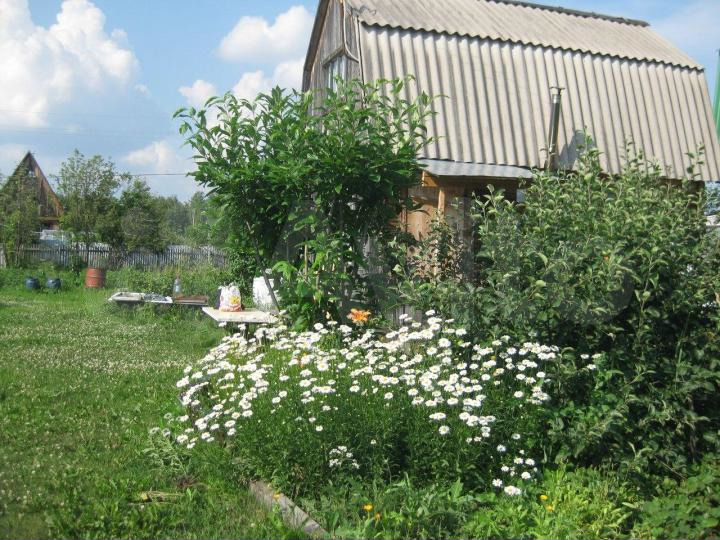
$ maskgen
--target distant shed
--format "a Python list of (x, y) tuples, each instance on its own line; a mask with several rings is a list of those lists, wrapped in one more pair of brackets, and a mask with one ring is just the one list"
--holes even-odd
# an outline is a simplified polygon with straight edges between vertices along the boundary
[(32, 153), (28, 152), (8, 179), (6, 183), (1, 189), (8, 189), (13, 182), (24, 181), (32, 184), (31, 189), (35, 192), (39, 210), (41, 224), (44, 229), (58, 230), (60, 227), (60, 220), (64, 213), (63, 205), (55, 193)]
[(334, 76), (370, 81), (415, 75), (417, 85), (406, 85), (406, 98), (414, 98), (418, 91), (447, 98), (436, 101), (436, 115), (430, 120), (429, 131), (438, 140), (423, 153), (425, 189), (417, 193), (429, 206), (444, 209), (452, 198), (472, 193), (489, 183), (502, 186), (513, 194), (520, 179), (532, 176), (530, 170), (546, 166), (552, 87), (564, 87), (558, 141), (559, 167), (573, 168), (582, 131), (586, 129), (602, 152), (603, 170), (614, 175), (622, 170), (626, 141), (630, 140), (651, 159), (661, 162), (668, 179), (682, 178), (690, 161), (686, 154), (705, 146), (705, 163), (699, 172), (701, 181), (720, 180), (720, 153), (704, 68), (650, 29), (646, 22), (509, 0), (321, 0), (305, 62), (303, 89), (321, 90), (331, 85)]

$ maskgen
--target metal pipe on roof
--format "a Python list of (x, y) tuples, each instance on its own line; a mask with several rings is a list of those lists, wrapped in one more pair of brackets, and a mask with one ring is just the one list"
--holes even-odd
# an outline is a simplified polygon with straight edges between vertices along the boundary
[(552, 96), (550, 126), (548, 137), (548, 151), (547, 170), (555, 172), (558, 168), (558, 146), (559, 122), (562, 108), (561, 105), (561, 94), (564, 88), (558, 87), (551, 87), (551, 91), (557, 91)]

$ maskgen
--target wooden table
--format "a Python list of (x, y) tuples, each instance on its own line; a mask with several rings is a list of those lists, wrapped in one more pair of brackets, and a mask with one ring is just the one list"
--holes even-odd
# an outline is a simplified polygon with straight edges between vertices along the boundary
[(210, 307), (203, 307), (202, 311), (218, 323), (224, 323), (230, 326), (236, 327), (240, 325), (246, 325), (247, 328), (251, 325), (272, 324), (277, 323), (277, 317), (267, 312), (255, 309), (248, 309), (237, 312), (231, 312), (223, 311)]

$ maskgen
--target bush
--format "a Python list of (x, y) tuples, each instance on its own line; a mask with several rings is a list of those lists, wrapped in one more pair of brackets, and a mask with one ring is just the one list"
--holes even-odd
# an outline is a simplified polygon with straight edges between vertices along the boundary
[(716, 455), (707, 458), (698, 466), (693, 468), (691, 476), (679, 483), (666, 479), (659, 490), (662, 494), (644, 505), (640, 518), (633, 531), (632, 537), (640, 539), (665, 538), (681, 538), (689, 540), (711, 538), (717, 538), (720, 534), (720, 461)]
[[(410, 303), (434, 303), (445, 317), (455, 317), (475, 334), (493, 329), (563, 346), (564, 360), (553, 373), (554, 418), (548, 434), (548, 454), (557, 458), (574, 458), (585, 464), (607, 462), (624, 466), (641, 473), (681, 473), (687, 463), (718, 447), (716, 433), (720, 423), (720, 356), (716, 337), (719, 329), (716, 298), (720, 287), (718, 238), (705, 232), (705, 193), (690, 181), (671, 186), (661, 178), (661, 169), (646, 163), (628, 148), (629, 160), (621, 176), (609, 179), (602, 174), (597, 150), (587, 150), (576, 173), (536, 174), (521, 206), (507, 201), (500, 192), (476, 203), (478, 257), (474, 282), (458, 284), (450, 279), (431, 287), (415, 276), (401, 288)], [(598, 369), (589, 374), (587, 353), (604, 353), (594, 363)]]
[(625, 484), (619, 482), (614, 474), (591, 469), (581, 469), (571, 472), (562, 466), (558, 471), (549, 472), (541, 483), (534, 485), (526, 497), (514, 499), (492, 497), (487, 506), (473, 515), (463, 530), (463, 537), (483, 539), (494, 538), (531, 539), (535, 538), (570, 539), (597, 539), (626, 537), (638, 504), (638, 495)]
[(354, 485), (344, 488), (331, 485), (316, 497), (320, 502), (303, 500), (302, 504), (310, 513), (319, 517), (333, 537), (354, 539), (361, 538), (395, 539), (400, 538), (423, 539), (439, 539), (456, 537), (462, 526), (478, 505), (479, 497), (465, 491), (463, 484), (458, 481), (451, 484), (434, 484), (420, 488), (407, 477), (390, 485)]
[(420, 488), (435, 483), (446, 485), (458, 479), (471, 490), (498, 490), (514, 496), (522, 492), (537, 472), (535, 454), (543, 404), (550, 398), (544, 391), (545, 372), (556, 359), (556, 349), (532, 343), (515, 345), (506, 337), (483, 346), (465, 341), (465, 331), (429, 314), (427, 325), (407, 321), (401, 329), (381, 336), (369, 329), (354, 335), (349, 327), (317, 324), (314, 331), (297, 333), (282, 327), (259, 331), (250, 341), (238, 335), (228, 339), (197, 366), (189, 366), (178, 383), (187, 412), (178, 421), (178, 442), (189, 447), (213, 441), (225, 444), (250, 475), (272, 481), (278, 487), (294, 494), (313, 493), (330, 482), (358, 481), (385, 484), (405, 475)]
[[(261, 270), (272, 268), (286, 310), (297, 328), (308, 329), (328, 313), (338, 321), (351, 304), (371, 305), (375, 301), (365, 279), (370, 269), (365, 253), (371, 241), (385, 246), (399, 233), (391, 222), (404, 210), (413, 206), (406, 192), (420, 181), (419, 151), (431, 141), (424, 126), (431, 114), (431, 99), (421, 91), (411, 102), (403, 98), (408, 80), (364, 82), (338, 80), (337, 88), (315, 94), (287, 93), (278, 88), (249, 102), (230, 93), (208, 100), (203, 109), (182, 109), (175, 114), (183, 121), (180, 130), (196, 153), (196, 180), (210, 188), (238, 242), (228, 248), (243, 255), (251, 249)], [(217, 112), (217, 123), (207, 124), (207, 114)]]

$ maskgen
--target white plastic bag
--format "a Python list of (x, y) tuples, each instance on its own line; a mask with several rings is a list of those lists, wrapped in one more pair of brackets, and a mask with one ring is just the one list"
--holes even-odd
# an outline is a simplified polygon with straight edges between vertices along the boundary
[[(271, 312), (275, 311), (275, 306), (272, 300), (271, 294), (263, 277), (256, 277), (253, 281), (253, 293), (254, 305), (259, 309), (263, 311)], [(274, 280), (270, 279), (270, 286), (274, 288)], [(277, 299), (277, 292), (276, 297)]]
[(232, 312), (242, 311), (243, 308), (241, 295), (238, 286), (234, 285), (229, 285), (221, 287), (219, 307), (219, 311)]

